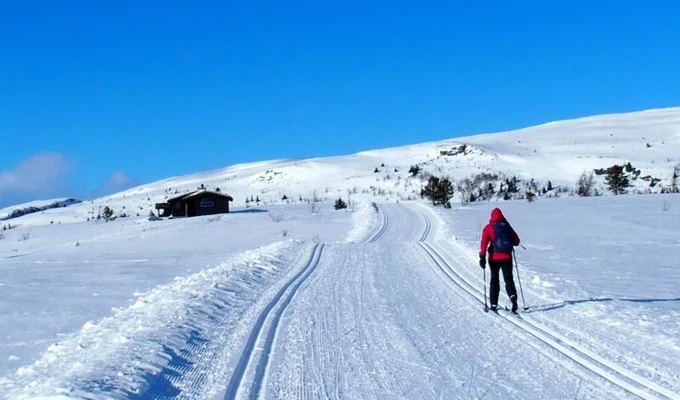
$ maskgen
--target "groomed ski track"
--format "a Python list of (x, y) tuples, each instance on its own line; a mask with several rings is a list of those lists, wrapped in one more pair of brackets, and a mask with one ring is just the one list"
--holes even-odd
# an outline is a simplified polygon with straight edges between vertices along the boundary
[(673, 392), (603, 358), (526, 316), (483, 314), (482, 280), (471, 282), (456, 272), (456, 268), (470, 268), (455, 256), (455, 249), (449, 242), (436, 240), (437, 216), (426, 208), (415, 204), (376, 205), (381, 223), (373, 235), (363, 243), (327, 244), (323, 249), (323, 256), (296, 286), (296, 292), (287, 297), (264, 336), (259, 323), (253, 331), (259, 338), (256, 347), (266, 354), (253, 354), (252, 345), (247, 345), (241, 357), (248, 368), (237, 367), (226, 392), (218, 398), (233, 399), (276, 398), (372, 398), (379, 399), (402, 398), (553, 398), (635, 398), (654, 399), (679, 398)]
[[(672, 390), (602, 356), (596, 350), (549, 328), (538, 316), (483, 313), (483, 281), (479, 268), (463, 256), (465, 250), (442, 236), (442, 221), (430, 208), (414, 203), (374, 205), (378, 223), (365, 241), (353, 243), (299, 243), (275, 260), (286, 265), (281, 274), (257, 272), (248, 276), (228, 276), (215, 283), (210, 293), (186, 313), (187, 317), (176, 329), (158, 333), (158, 342), (162, 350), (154, 359), (122, 360), (120, 364), (103, 368), (99, 381), (83, 380), (69, 394), (87, 399), (116, 398), (163, 399), (610, 399), (680, 399)], [(107, 384), (118, 373), (126, 374), (141, 390)]]

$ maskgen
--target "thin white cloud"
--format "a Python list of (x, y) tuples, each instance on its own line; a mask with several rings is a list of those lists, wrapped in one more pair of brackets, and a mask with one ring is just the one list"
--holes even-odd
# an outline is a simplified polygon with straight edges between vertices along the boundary
[(64, 191), (67, 185), (67, 178), (70, 171), (69, 163), (67, 159), (63, 154), (54, 152), (36, 153), (19, 162), (10, 169), (0, 171), (0, 201), (15, 198), (26, 198), (34, 196), (47, 196)]
[(94, 197), (98, 197), (107, 195), (122, 191), (138, 185), (140, 183), (123, 171), (118, 170), (113, 172), (94, 192), (93, 195)]

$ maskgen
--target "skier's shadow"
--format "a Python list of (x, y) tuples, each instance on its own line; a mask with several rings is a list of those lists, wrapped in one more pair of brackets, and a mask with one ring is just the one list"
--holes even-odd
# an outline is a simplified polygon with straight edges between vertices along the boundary
[(572, 300), (566, 300), (561, 302), (534, 306), (530, 307), (530, 309), (524, 312), (549, 311), (562, 308), (566, 306), (575, 305), (583, 303), (596, 302), (620, 302), (643, 303), (668, 302), (680, 302), (680, 297), (676, 298), (624, 298), (602, 297), (594, 298)]

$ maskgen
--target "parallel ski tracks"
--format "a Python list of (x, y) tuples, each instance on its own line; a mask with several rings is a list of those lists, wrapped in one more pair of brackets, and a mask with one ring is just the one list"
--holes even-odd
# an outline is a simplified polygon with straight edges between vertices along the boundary
[(374, 202), (373, 207), (380, 216), (381, 220), (381, 225), (379, 229), (371, 238), (367, 240), (368, 243), (372, 243), (377, 241), (387, 230), (389, 225), (389, 220), (387, 214), (382, 211)]
[[(680, 399), (680, 395), (649, 380), (623, 367), (600, 356), (579, 344), (540, 324), (525, 318), (507, 314), (498, 314), (504, 319), (529, 335), (534, 337), (553, 349), (569, 358), (582, 367), (596, 374), (615, 385), (632, 394), (644, 399)], [(424, 216), (426, 224), (426, 231), (418, 244), (426, 254), (451, 282), (479, 302), (480, 307), (483, 303), (483, 295), (481, 291), (451, 267), (450, 263), (430, 244), (424, 241), (432, 224), (428, 217)]]
[(249, 383), (246, 378), (247, 372), (251, 371), (252, 379), (246, 398), (256, 398), (260, 396), (266, 379), (270, 356), (279, 328), (283, 314), (292, 301), (300, 287), (309, 277), (319, 264), (324, 250), (325, 244), (316, 244), (308, 260), (302, 269), (282, 287), (276, 295), (260, 313), (244, 347), (234, 372), (229, 382), (224, 399), (234, 399), (242, 396), (243, 391)]

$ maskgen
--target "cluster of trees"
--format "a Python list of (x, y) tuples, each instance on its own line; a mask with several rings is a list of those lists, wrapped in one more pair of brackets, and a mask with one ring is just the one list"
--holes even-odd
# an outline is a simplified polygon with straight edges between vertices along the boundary
[[(627, 194), (629, 188), (633, 186), (631, 182), (640, 179), (649, 182), (649, 187), (655, 187), (662, 180), (648, 175), (640, 178), (641, 171), (632, 166), (630, 162), (627, 163), (622, 165), (615, 164), (607, 168), (597, 169), (593, 171), (595, 175), (603, 175), (606, 186), (609, 191), (615, 195)], [(581, 196), (591, 196), (594, 190), (594, 178), (593, 173), (586, 174), (584, 171), (577, 183), (577, 194)], [(677, 182), (680, 172), (680, 164), (674, 167), (670, 185), (671, 186), (661, 189), (661, 193), (679, 193)]]
[[(532, 179), (524, 181), (515, 176), (509, 177), (503, 177), (498, 174), (482, 173), (456, 182), (456, 189), (460, 195), (461, 204), (466, 204), (470, 202), (498, 199), (508, 200), (513, 199), (524, 199), (531, 202), (539, 196), (558, 196), (562, 193), (569, 193), (584, 197), (601, 195), (596, 186), (596, 175), (603, 176), (605, 188), (614, 195), (627, 194), (633, 185), (632, 181), (639, 179), (645, 180), (651, 188), (662, 180), (651, 176), (640, 177), (641, 171), (628, 163), (620, 165), (613, 165), (607, 168), (593, 170), (592, 172), (583, 172), (577, 181), (575, 189), (555, 185), (550, 181), (543, 185)], [(440, 204), (449, 207), (454, 190), (452, 182), (448, 179), (435, 176), (429, 176), (426, 186), (421, 189), (421, 197), (429, 199), (435, 206)], [(678, 182), (680, 175), (680, 164), (674, 168), (670, 185), (661, 189), (661, 193), (680, 193)], [(422, 170), (417, 166), (412, 166), (410, 174), (418, 174)]]
[[(246, 208), (248, 208), (250, 204), (251, 203), (255, 203), (259, 206), (260, 201), (259, 195), (254, 197), (254, 196), (251, 195), (249, 199), (247, 196), (245, 201), (246, 205)], [(287, 200), (287, 197), (284, 199), (282, 200)], [(285, 198), (285, 195), (284, 196)]]

